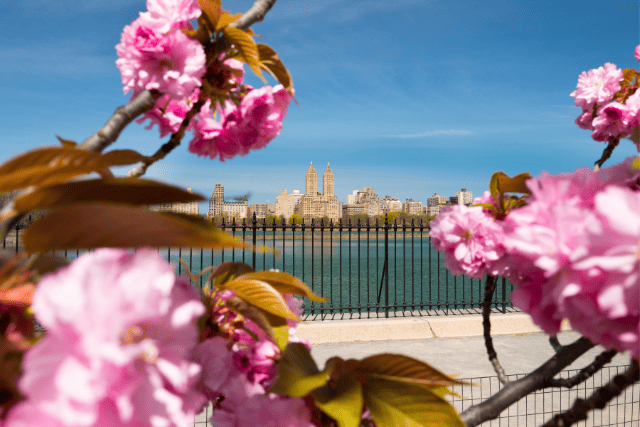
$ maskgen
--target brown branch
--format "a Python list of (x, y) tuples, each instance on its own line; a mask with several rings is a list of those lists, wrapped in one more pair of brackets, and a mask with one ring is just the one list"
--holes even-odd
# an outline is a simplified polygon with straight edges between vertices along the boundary
[(467, 427), (474, 427), (486, 421), (498, 418), (505, 409), (529, 394), (539, 389), (544, 382), (553, 377), (580, 357), (595, 345), (586, 338), (582, 337), (575, 342), (565, 347), (533, 372), (518, 380), (509, 382), (498, 392), (482, 403), (470, 407), (459, 415)]
[(276, 0), (257, 0), (251, 8), (246, 12), (236, 21), (230, 24), (230, 26), (245, 30), (255, 23), (262, 21), (267, 13), (273, 6), (276, 2)]
[(574, 377), (565, 379), (556, 379), (552, 378), (547, 380), (540, 388), (555, 387), (571, 388), (585, 381), (601, 369), (612, 360), (612, 359), (618, 352), (617, 350), (613, 349), (604, 352), (597, 356), (593, 362), (578, 372)]
[(95, 133), (80, 144), (77, 148), (89, 151), (101, 152), (107, 147), (116, 141), (122, 130), (140, 115), (152, 109), (156, 101), (162, 94), (156, 90), (150, 91), (145, 90), (127, 105), (119, 107), (107, 122)]
[(583, 420), (587, 420), (587, 413), (594, 409), (602, 409), (614, 398), (622, 393), (624, 389), (640, 380), (640, 368), (637, 360), (633, 360), (629, 368), (622, 374), (616, 376), (604, 386), (598, 389), (586, 399), (577, 398), (569, 411), (556, 415), (541, 427), (566, 427)]
[(497, 354), (495, 350), (490, 332), (491, 327), (490, 320), (490, 306), (496, 284), (495, 277), (487, 275), (485, 285), (485, 297), (483, 303), (483, 326), (485, 343), (489, 359), (496, 373), (500, 382), (505, 385), (509, 382), (507, 378), (504, 370), (498, 361)]
[(152, 156), (147, 159), (134, 168), (129, 171), (128, 177), (138, 177), (142, 176), (150, 165), (162, 159), (181, 143), (181, 141), (189, 124), (192, 119), (200, 110), (206, 101), (206, 92), (202, 91), (197, 102), (193, 105), (191, 109), (186, 115), (178, 131), (172, 135), (169, 141), (161, 146), (159, 150)]
[(617, 137), (610, 141), (603, 151), (603, 153), (600, 159), (595, 162), (594, 170), (596, 171), (600, 170), (600, 169), (605, 161), (610, 158), (611, 155), (616, 146), (619, 144), (619, 137)]
[[(107, 122), (96, 132), (80, 144), (77, 148), (89, 151), (101, 152), (116, 141), (122, 131), (127, 126), (140, 115), (152, 109), (155, 102), (162, 94), (155, 90), (149, 91), (145, 90), (128, 104), (118, 108)], [(265, 15), (275, 4), (276, 0), (257, 0), (251, 8), (240, 18), (230, 25), (237, 28), (245, 30), (255, 23), (263, 20)], [(9, 216), (3, 217), (0, 221), (0, 237), (4, 237), (5, 233), (22, 219), (25, 215)], [(154, 155), (161, 159), (180, 143), (179, 139), (176, 143), (171, 141), (165, 144)], [(14, 199), (26, 193), (24, 190), (17, 193), (7, 201), (3, 209), (3, 214), (7, 214), (12, 208)], [(144, 174), (146, 167), (139, 174)]]

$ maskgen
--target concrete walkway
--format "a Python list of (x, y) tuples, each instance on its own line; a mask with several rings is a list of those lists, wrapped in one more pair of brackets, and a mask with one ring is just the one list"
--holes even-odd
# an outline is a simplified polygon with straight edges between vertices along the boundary
[[(359, 359), (378, 353), (393, 353), (406, 355), (424, 361), (448, 374), (458, 374), (460, 378), (466, 378), (495, 375), (487, 356), (483, 335), (482, 315), (475, 315), (380, 319), (331, 320), (307, 322), (298, 325), (296, 336), (307, 339), (312, 345), (312, 354), (321, 369), (326, 360), (333, 356)], [(554, 355), (554, 351), (548, 340), (548, 336), (533, 324), (529, 316), (523, 313), (495, 314), (491, 315), (493, 341), (500, 361), (508, 374), (524, 374), (532, 371)], [(566, 369), (578, 369), (588, 365), (604, 348), (596, 346)], [(568, 322), (564, 322), (558, 337), (561, 344), (569, 344), (580, 337), (579, 333), (572, 331)], [(626, 365), (631, 361), (628, 353), (616, 355), (610, 365)]]
[[(343, 320), (316, 320), (304, 322), (297, 326), (296, 336), (309, 340), (312, 345), (311, 354), (321, 370), (329, 358), (335, 356), (358, 359), (380, 353), (403, 354), (423, 361), (445, 373), (461, 379), (467, 378), (490, 377), (474, 380), (474, 386), (456, 386), (451, 389), (462, 397), (446, 397), (459, 412), (490, 397), (501, 387), (488, 359), (483, 336), (481, 314), (458, 314), (449, 316), (429, 315), (421, 317), (405, 317)], [(518, 312), (505, 313), (495, 313), (491, 315), (493, 341), (499, 360), (508, 375), (529, 373), (555, 355), (546, 335), (532, 323), (528, 315)], [(617, 355), (608, 366), (615, 367), (610, 371), (602, 371), (584, 384), (582, 390), (558, 392), (540, 391), (513, 405), (501, 414), (500, 418), (484, 424), (490, 427), (531, 427), (538, 426), (562, 409), (566, 410), (576, 397), (586, 397), (587, 391), (601, 386), (631, 362), (627, 353)], [(616, 402), (613, 411), (604, 410), (588, 419), (584, 427), (620, 425), (640, 427), (640, 383)], [(598, 346), (588, 352), (566, 369), (580, 369), (588, 364), (605, 349)], [(572, 330), (566, 321), (557, 337), (561, 344), (570, 344), (581, 336)], [(194, 426), (209, 427), (208, 419), (212, 411), (210, 407), (196, 418)]]

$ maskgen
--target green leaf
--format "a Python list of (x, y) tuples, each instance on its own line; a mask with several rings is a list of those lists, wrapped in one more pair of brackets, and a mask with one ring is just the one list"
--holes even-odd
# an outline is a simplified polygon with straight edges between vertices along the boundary
[(111, 166), (120, 166), (134, 164), (146, 159), (146, 157), (132, 150), (116, 150), (103, 154), (83, 150), (60, 147), (48, 147), (30, 151), (14, 158), (0, 166), (0, 192), (4, 192), (32, 186), (46, 186), (61, 183), (77, 176), (95, 172), (100, 172)]
[(256, 44), (252, 37), (244, 31), (233, 27), (227, 26), (223, 28), (223, 32), (230, 42), (235, 46), (239, 53), (238, 59), (249, 65), (256, 75), (262, 79), (265, 84), (267, 83), (260, 70), (260, 65), (258, 49)]
[(129, 248), (146, 247), (206, 247), (210, 248), (233, 247), (243, 247), (244, 243), (200, 217), (163, 212), (155, 212), (144, 208), (118, 204), (93, 203), (73, 206), (69, 208), (57, 210), (36, 221), (26, 229), (23, 236), (26, 252), (46, 252), (54, 250), (111, 247)]
[(281, 317), (293, 320), (299, 320), (295, 314), (290, 310), (280, 293), (267, 283), (259, 280), (244, 279), (244, 275), (220, 285), (220, 289), (228, 289), (233, 291), (241, 298), (251, 304), (265, 311)]
[(355, 367), (357, 374), (363, 375), (367, 375), (367, 378), (372, 377), (383, 378), (387, 380), (398, 381), (405, 383), (417, 383), (428, 386), (437, 387), (463, 383), (457, 380), (451, 378), (438, 370), (419, 360), (404, 355), (384, 353), (371, 356), (359, 361)]
[(318, 302), (327, 302), (328, 300), (317, 295), (301, 281), (295, 277), (283, 272), (260, 271), (260, 272), (245, 273), (242, 278), (244, 278), (263, 281), (268, 283), (281, 293), (287, 293), (309, 297), (310, 300)]
[(474, 204), (470, 206), (473, 207), (477, 207), (475, 206), (481, 207), (485, 209), (494, 210), (495, 212), (496, 208), (493, 204), (489, 203), (477, 203), (479, 204)]
[(429, 389), (410, 384), (405, 384), (401, 387), (394, 381), (372, 378), (367, 380), (363, 390), (365, 403), (369, 410), (373, 421), (380, 427), (404, 427), (441, 426), (464, 427), (464, 423), (451, 405)]
[(268, 72), (291, 94), (293, 94), (293, 84), (291, 76), (289, 72), (275, 51), (269, 45), (257, 43), (257, 47), (259, 55), (260, 66)]
[(139, 178), (111, 178), (107, 179), (96, 179), (68, 182), (40, 188), (15, 200), (14, 210), (20, 213), (27, 212), (36, 209), (50, 209), (88, 202), (108, 202), (125, 203), (135, 205), (152, 205), (170, 203), (188, 202), (206, 200), (202, 196), (189, 192), (178, 187), (171, 186), (160, 182)]
[(638, 156), (634, 161), (632, 165), (632, 169), (639, 169), (640, 167), (640, 156)]
[(231, 262), (227, 261), (219, 265), (207, 279), (207, 283), (213, 282), (213, 288), (216, 288), (225, 283), (247, 273), (254, 271), (252, 267), (247, 264), (240, 262)]
[(349, 375), (340, 375), (332, 386), (326, 385), (315, 390), (310, 394), (314, 399), (315, 404), (324, 412), (336, 421), (339, 427), (358, 427), (361, 421), (363, 404), (363, 389), (361, 384), (356, 379)]
[(319, 388), (327, 384), (331, 371), (331, 367), (320, 372), (308, 349), (302, 343), (289, 343), (287, 346), (278, 363), (278, 375), (276, 381), (266, 393), (276, 393), (293, 397), (305, 397), (314, 390)]

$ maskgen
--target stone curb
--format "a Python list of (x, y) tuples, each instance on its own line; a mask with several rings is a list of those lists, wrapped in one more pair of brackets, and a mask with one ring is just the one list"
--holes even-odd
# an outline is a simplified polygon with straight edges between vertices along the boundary
[[(444, 317), (424, 317), (389, 319), (366, 319), (330, 320), (307, 322), (303, 322), (298, 325), (295, 331), (295, 336), (308, 340), (313, 345), (357, 342), (446, 338), (463, 337), (475, 337), (483, 335), (482, 315), (475, 314), (471, 315), (459, 315)], [(542, 330), (533, 323), (529, 315), (521, 313), (513, 314), (491, 314), (491, 335), (512, 335), (536, 333), (542, 333)], [(566, 318), (562, 323), (561, 331), (568, 331), (572, 330)]]

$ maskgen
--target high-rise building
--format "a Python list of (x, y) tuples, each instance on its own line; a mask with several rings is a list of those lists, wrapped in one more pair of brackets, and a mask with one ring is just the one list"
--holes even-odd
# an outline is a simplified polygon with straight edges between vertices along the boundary
[(403, 212), (404, 212), (410, 215), (421, 215), (422, 213), (422, 203), (418, 201), (413, 201), (413, 200), (409, 198), (408, 197), (403, 205)]
[(446, 197), (442, 196), (439, 195), (439, 193), (435, 193), (432, 197), (427, 199), (427, 206), (430, 207), (436, 207), (441, 206), (446, 204)]
[(323, 175), (323, 190), (322, 194), (326, 196), (334, 196), (334, 175), (328, 163), (328, 165)]
[(305, 178), (305, 195), (317, 195), (317, 175), (311, 161), (311, 164)]
[(374, 188), (366, 187), (362, 187), (362, 191), (354, 190), (352, 195), (347, 195), (347, 203), (343, 209), (343, 215), (357, 213), (363, 213), (370, 216), (378, 216), (381, 212), (381, 206), (379, 197), (375, 193)]
[[(162, 204), (158, 205), (155, 210), (159, 212), (169, 212), (182, 213), (194, 215), (199, 215), (199, 205), (197, 201), (181, 203)], [(193, 193), (192, 188), (187, 188), (187, 191)]]
[(278, 195), (276, 201), (275, 213), (278, 217), (283, 216), (288, 220), (294, 212), (299, 202), (303, 195), (298, 190), (294, 190), (292, 194), (287, 194), (287, 190), (284, 188), (282, 194)]
[(382, 214), (390, 212), (401, 212), (403, 208), (403, 205), (398, 198), (391, 198), (390, 195), (386, 195), (384, 199), (380, 199), (380, 208)]
[(269, 214), (267, 214), (267, 204), (253, 204), (249, 205), (249, 219), (253, 219), (253, 214), (255, 213), (257, 219), (267, 218), (265, 217)]
[(341, 216), (339, 209), (339, 203), (337, 198), (334, 194), (334, 175), (328, 163), (323, 175), (323, 189), (324, 193), (317, 192), (317, 175), (311, 163), (305, 178), (305, 194), (299, 199), (299, 212), (305, 222), (310, 222), (311, 219), (318, 220), (326, 216), (336, 222)]
[(232, 218), (239, 219), (247, 218), (249, 209), (247, 201), (225, 201), (223, 207), (223, 214), (227, 219), (231, 220)]
[(222, 216), (224, 209), (224, 188), (219, 181), (217, 182), (212, 196), (209, 202), (209, 210), (207, 216), (209, 218)]
[(466, 188), (462, 188), (460, 192), (456, 192), (456, 196), (458, 197), (458, 204), (463, 204), (467, 205), (471, 204), (473, 200), (472, 193), (467, 191)]

